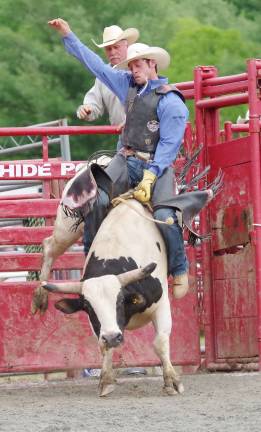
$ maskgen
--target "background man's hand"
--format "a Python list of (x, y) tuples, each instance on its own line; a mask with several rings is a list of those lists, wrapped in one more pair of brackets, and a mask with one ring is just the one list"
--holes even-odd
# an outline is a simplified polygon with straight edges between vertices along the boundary
[(125, 126), (126, 122), (126, 121), (125, 119), (122, 123), (118, 124), (116, 130), (120, 132), (122, 132)]
[(88, 120), (88, 116), (91, 114), (92, 110), (90, 106), (86, 105), (80, 105), (77, 111), (77, 117), (82, 120)]
[(64, 37), (68, 35), (71, 31), (71, 30), (68, 23), (64, 20), (60, 18), (56, 18), (58, 19), (55, 19), (48, 21), (48, 25), (56, 30)]

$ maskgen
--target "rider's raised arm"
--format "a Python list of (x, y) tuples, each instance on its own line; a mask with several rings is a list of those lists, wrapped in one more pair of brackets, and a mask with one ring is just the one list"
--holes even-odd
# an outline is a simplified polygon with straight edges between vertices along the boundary
[(49, 26), (55, 29), (63, 38), (64, 44), (67, 52), (77, 58), (86, 68), (109, 88), (112, 92), (116, 94), (122, 103), (124, 103), (126, 99), (129, 87), (130, 76), (129, 72), (114, 69), (110, 66), (104, 63), (102, 59), (90, 49), (82, 43), (72, 31), (68, 23), (64, 19), (58, 18), (48, 22)]

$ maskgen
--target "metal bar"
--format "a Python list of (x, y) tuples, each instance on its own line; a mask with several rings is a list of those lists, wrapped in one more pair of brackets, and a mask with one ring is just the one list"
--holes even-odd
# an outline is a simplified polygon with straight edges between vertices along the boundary
[[(38, 199), (43, 197), (42, 193), (36, 193), (34, 194), (24, 194), (8, 196), (8, 200), (16, 200), (34, 199)], [(4, 196), (0, 196), (0, 200), (6, 200), (7, 198), (7, 196), (5, 194)]]
[[(20, 184), (22, 185), (12, 185), (4, 187), (1, 187), (0, 185), (0, 195), (3, 192), (5, 192), (13, 190), (28, 188), (30, 188), (33, 186), (31, 185), (26, 185)], [(7, 199), (13, 199), (13, 197), (12, 196), (8, 197), (10, 196), (4, 198)], [(0, 198), (2, 198), (1, 196)]]
[[(204, 318), (204, 329), (206, 337), (206, 362), (214, 361), (215, 357), (213, 310), (211, 266), (211, 254), (209, 242), (203, 242), (201, 245), (202, 278), (203, 282), (204, 290), (203, 302), (205, 311)], [(207, 145), (208, 143), (204, 128), (205, 122), (203, 116), (203, 112), (198, 102), (201, 101), (203, 96), (203, 71), (201, 66), (194, 69), (195, 93), (195, 108), (197, 145), (204, 144), (204, 148), (200, 155), (200, 164), (203, 169), (206, 165), (207, 161), (206, 159), (208, 150)], [(200, 229), (201, 233), (209, 232), (209, 226), (208, 213), (207, 209), (203, 209), (200, 216)], [(215, 74), (217, 73), (215, 69)]]
[[(246, 124), (231, 124), (231, 128), (233, 132), (249, 132), (249, 123), (244, 123)], [(259, 121), (259, 125), (261, 129), (261, 121)]]
[(40, 199), (38, 200), (34, 199), (29, 200), (19, 200), (15, 201), (9, 200), (2, 200), (0, 210), (0, 218), (15, 218), (38, 217), (49, 217), (56, 216), (57, 207), (59, 203), (59, 199)]
[[(61, 144), (60, 145), (62, 160), (65, 160), (70, 161), (71, 159), (70, 145), (69, 136), (67, 135), (61, 135), (60, 140)], [(63, 119), (62, 122), (62, 126), (66, 127), (68, 126), (67, 119)]]
[(212, 96), (216, 97), (222, 95), (226, 95), (231, 93), (246, 92), (248, 89), (248, 82), (247, 80), (239, 82), (226, 84), (216, 86), (212, 86), (204, 87), (203, 90), (203, 96), (211, 97)]
[[(37, 180), (23, 180), (23, 182), (22, 184), (24, 188), (29, 187), (36, 186), (34, 185), (39, 185), (43, 184), (39, 181)], [(11, 180), (13, 181), (5, 180), (1, 179), (1, 185), (10, 185), (17, 186), (21, 185), (21, 180)], [(36, 162), (34, 161), (35, 164), (40, 163), (42, 164), (42, 162)], [(28, 162), (23, 160), (23, 164), (25, 162)], [(16, 163), (16, 161), (12, 161), (15, 163)], [(2, 190), (0, 187), (0, 191)], [(13, 188), (16, 189), (16, 187)], [(6, 161), (5, 162), (6, 164)]]
[(31, 127), (4, 127), (0, 128), (0, 136), (27, 136), (29, 133), (31, 137), (32, 136), (39, 135), (39, 136), (60, 135), (69, 135), (92, 134), (120, 134), (121, 132), (117, 126), (79, 126), (57, 127), (37, 127), (33, 126)]
[[(0, 290), (8, 290), (6, 291), (13, 290), (22, 291), (27, 289), (30, 288), (32, 289), (38, 286), (39, 285), (39, 281), (13, 281), (7, 282), (9, 281), (3, 282), (5, 281), (0, 281)], [(52, 282), (57, 283), (64, 282), (64, 280), (59, 280), (51, 279), (50, 277), (49, 281)]]
[(189, 81), (187, 82), (175, 83), (175, 85), (178, 89), (182, 91), (183, 90), (189, 90), (194, 89), (194, 81)]
[(249, 87), (249, 126), (250, 138), (251, 160), (251, 180), (252, 190), (254, 234), (256, 273), (256, 284), (257, 306), (258, 316), (257, 333), (259, 357), (259, 368), (261, 371), (261, 199), (260, 201), (261, 193), (261, 172), (260, 165), (261, 161), (260, 152), (260, 128), (258, 107), (260, 102), (257, 98), (256, 83), (257, 69), (255, 60), (249, 60), (248, 63)]
[(203, 83), (203, 87), (220, 85), (229, 83), (233, 83), (246, 80), (248, 79), (248, 77), (247, 73), (241, 73), (243, 74), (239, 74), (222, 77), (217, 77), (206, 79), (205, 79)]
[(229, 121), (228, 121), (224, 123), (224, 127), (225, 137), (226, 141), (231, 141), (233, 138), (232, 127), (231, 129), (232, 123)]
[(183, 90), (182, 93), (185, 98), (185, 99), (189, 100), (187, 99), (194, 99), (194, 95), (195, 95), (194, 89), (189, 89), (191, 90)]
[(46, 237), (50, 236), (53, 231), (53, 227), (17, 227), (13, 228), (9, 226), (9, 227), (0, 228), (0, 244), (5, 245), (28, 245), (41, 244), (42, 240)]
[(243, 104), (248, 103), (248, 95), (247, 93), (245, 94), (240, 94), (236, 95), (226, 96), (217, 97), (210, 99), (199, 100), (196, 104), (198, 108), (219, 108), (229, 106), (239, 105)]
[(9, 219), (4, 220), (6, 219), (1, 219), (0, 221), (0, 225), (1, 229), (3, 227), (8, 227), (10, 230), (10, 227), (17, 226), (17, 225), (20, 226), (22, 225), (23, 221), (22, 219), (18, 220), (20, 219), (14, 220), (16, 219), (7, 220)]
[[(36, 127), (41, 126), (59, 126), (63, 124), (63, 120), (66, 120), (67, 121), (66, 117), (65, 119), (59, 119), (48, 122), (40, 123), (41, 124), (37, 124), (33, 125)], [(28, 126), (26, 127), (30, 127), (32, 126)]]
[[(1, 227), (1, 221), (0, 223), (0, 244), (5, 245), (30, 245), (41, 244), (43, 239), (51, 235), (53, 231), (53, 226), (24, 227), (21, 226), (12, 228), (9, 221), (9, 226), (5, 227)], [(77, 243), (80, 245), (82, 243)]]
[[(6, 148), (2, 150), (0, 150), (0, 155), (17, 153), (18, 152), (22, 152), (28, 150), (34, 149), (35, 148), (42, 147), (42, 141), (41, 141), (34, 143), (30, 144), (26, 144), (14, 147), (8, 148)], [(49, 145), (60, 143), (60, 139), (58, 138), (53, 139), (49, 140)], [(1, 136), (1, 132), (0, 134)]]
[[(19, 271), (23, 270), (34, 271), (40, 270), (42, 263), (42, 253), (7, 253), (5, 252), (0, 254), (0, 272)], [(60, 269), (82, 269), (84, 264), (85, 258), (82, 252), (68, 252), (58, 258), (55, 262), (52, 267), (53, 270)]]
[(43, 160), (44, 162), (48, 162), (48, 138), (47, 136), (43, 136), (42, 139), (42, 154)]

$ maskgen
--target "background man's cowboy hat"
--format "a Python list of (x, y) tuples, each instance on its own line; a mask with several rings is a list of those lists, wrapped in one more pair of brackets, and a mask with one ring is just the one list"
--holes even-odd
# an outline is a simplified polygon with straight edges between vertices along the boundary
[(141, 43), (135, 43), (129, 46), (127, 52), (127, 58), (122, 62), (116, 65), (116, 69), (128, 69), (128, 63), (134, 60), (141, 59), (151, 59), (155, 60), (159, 69), (165, 69), (169, 66), (170, 62), (170, 57), (167, 51), (159, 47), (151, 47), (145, 44)]
[(103, 37), (103, 43), (99, 44), (97, 44), (92, 38), (92, 41), (97, 47), (102, 48), (107, 46), (112, 45), (120, 41), (121, 40), (126, 40), (128, 41), (128, 45), (133, 44), (139, 37), (139, 31), (135, 28), (129, 28), (125, 30), (122, 30), (119, 26), (113, 25), (112, 26), (104, 28)]

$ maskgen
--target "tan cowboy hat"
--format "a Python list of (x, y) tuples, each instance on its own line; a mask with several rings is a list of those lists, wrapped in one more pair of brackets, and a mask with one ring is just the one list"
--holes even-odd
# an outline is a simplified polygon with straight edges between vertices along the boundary
[(128, 45), (133, 44), (138, 39), (139, 35), (139, 31), (135, 28), (129, 28), (123, 31), (120, 26), (113, 25), (112, 26), (104, 28), (103, 37), (103, 43), (101, 44), (97, 44), (92, 38), (92, 41), (97, 47), (102, 48), (107, 46), (112, 45), (120, 41), (121, 40), (125, 40), (125, 38), (128, 42)]
[(169, 66), (170, 62), (170, 57), (167, 51), (159, 47), (151, 47), (145, 44), (141, 43), (135, 43), (128, 47), (127, 53), (127, 57), (124, 61), (114, 66), (118, 69), (128, 69), (128, 63), (134, 60), (139, 59), (151, 59), (155, 60), (159, 69), (165, 69)]

